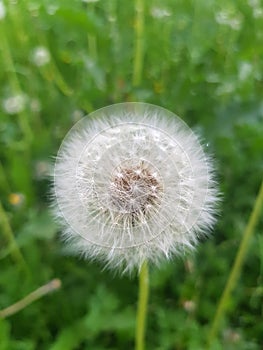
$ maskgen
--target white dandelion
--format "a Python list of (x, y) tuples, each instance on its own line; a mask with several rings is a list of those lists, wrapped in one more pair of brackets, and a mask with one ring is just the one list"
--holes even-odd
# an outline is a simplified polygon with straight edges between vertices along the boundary
[(4, 111), (8, 114), (12, 115), (15, 114), (20, 113), (25, 109), (27, 100), (27, 96), (23, 94), (15, 94), (17, 95), (12, 95), (3, 100), (2, 106), (3, 106)]
[(169, 258), (178, 253), (194, 248), (198, 241), (215, 223), (215, 212), (218, 196), (210, 158), (205, 155), (197, 137), (180, 118), (163, 108), (143, 103), (122, 103), (103, 108), (80, 120), (69, 132), (63, 141), (56, 160), (54, 176), (54, 213), (63, 226), (64, 238), (79, 252), (88, 258), (103, 260), (111, 268), (127, 272), (141, 267), (144, 261), (158, 263), (163, 257)]
[(3, 1), (0, 1), (0, 20), (4, 19), (6, 15), (6, 9), (4, 4)]
[(31, 59), (34, 64), (39, 67), (46, 65), (50, 62), (50, 58), (51, 59), (49, 50), (45, 47), (41, 46), (39, 46), (35, 48), (34, 49), (32, 52)]
[(150, 11), (152, 16), (153, 17), (159, 19), (166, 18), (164, 17), (169, 17), (171, 16), (171, 12), (167, 9), (166, 8), (152, 7)]

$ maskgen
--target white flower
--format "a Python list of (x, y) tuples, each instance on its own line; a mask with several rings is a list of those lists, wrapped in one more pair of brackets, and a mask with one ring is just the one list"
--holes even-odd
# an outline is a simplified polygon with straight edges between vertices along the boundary
[(235, 11), (233, 10), (227, 9), (229, 10), (223, 10), (216, 13), (215, 18), (216, 22), (222, 25), (225, 25), (230, 27), (234, 30), (240, 30), (240, 29), (242, 25), (242, 17), (239, 13), (235, 13)]
[(238, 76), (239, 80), (243, 81), (248, 80), (251, 76), (253, 72), (253, 67), (251, 63), (245, 61), (241, 61), (239, 65)]
[(124, 272), (129, 272), (140, 267), (144, 259), (157, 264), (163, 257), (170, 258), (173, 254), (193, 248), (204, 233), (213, 225), (215, 208), (218, 198), (210, 159), (205, 156), (197, 137), (178, 116), (160, 107), (143, 103), (123, 103), (103, 108), (82, 119), (72, 128), (65, 138), (59, 151), (55, 166), (54, 189), (54, 212), (64, 227), (64, 236), (76, 250), (88, 258), (103, 259), (110, 268), (118, 268)]
[(260, 1), (258, 0), (248, 0), (248, 4), (252, 7), (259, 7), (260, 5)]
[(163, 18), (171, 16), (171, 12), (165, 8), (154, 7), (152, 8), (151, 9), (151, 13), (152, 17), (160, 19)]
[(43, 66), (49, 63), (50, 61), (50, 54), (49, 50), (45, 47), (39, 46), (34, 49), (32, 53), (32, 62), (37, 66)]
[(0, 0), (0, 20), (4, 19), (6, 15), (6, 9), (4, 4), (3, 1)]
[(263, 16), (263, 8), (259, 7), (258, 8), (254, 8), (253, 10), (253, 14), (254, 18), (262, 18)]
[(56, 4), (49, 4), (47, 7), (47, 13), (50, 15), (54, 15), (57, 11), (59, 8), (60, 7)]
[(26, 103), (26, 96), (22, 94), (18, 94), (16, 95), (10, 96), (3, 100), (3, 108), (7, 114), (16, 114), (21, 112), (24, 110)]
[(37, 98), (33, 98), (32, 100), (31, 98), (30, 105), (30, 109), (34, 112), (36, 113), (41, 111), (41, 103)]

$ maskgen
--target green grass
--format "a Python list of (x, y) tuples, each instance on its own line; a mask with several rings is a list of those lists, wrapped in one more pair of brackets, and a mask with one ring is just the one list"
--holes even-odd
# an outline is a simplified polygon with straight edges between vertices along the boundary
[[(175, 259), (150, 270), (150, 298), (148, 312), (147, 349), (166, 350), (204, 350), (217, 307), (261, 184), (263, 165), (262, 159), (263, 149), (263, 60), (262, 31), (263, 9), (259, 1), (171, 1), (122, 1), (118, 0), (91, 2), (72, 0), (33, 0), (5, 1), (6, 16), (0, 20), (0, 189), (2, 208), (0, 212), (0, 310), (11, 305), (54, 278), (61, 279), (62, 287), (54, 293), (46, 295), (10, 317), (0, 320), (0, 350), (133, 349), (138, 285), (136, 278), (119, 277), (103, 270), (100, 264), (82, 260), (68, 254), (59, 238), (61, 232), (48, 212), (50, 182), (47, 177), (61, 141), (70, 128), (80, 117), (108, 104), (129, 101), (144, 101), (165, 107), (182, 117), (207, 142), (207, 150), (215, 156), (220, 184), (224, 197), (218, 222), (212, 236), (200, 244), (195, 255)], [(211, 349), (262, 350), (263, 250), (262, 217), (246, 246), (247, 252), (241, 272), (227, 305)], [(42, 65), (34, 56), (37, 47), (45, 47), (50, 55), (49, 61)]]

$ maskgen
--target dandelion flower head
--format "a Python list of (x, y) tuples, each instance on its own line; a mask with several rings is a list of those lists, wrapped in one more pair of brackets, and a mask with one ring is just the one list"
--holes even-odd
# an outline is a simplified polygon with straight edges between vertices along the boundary
[(63, 227), (63, 235), (75, 250), (88, 258), (103, 260), (107, 267), (127, 272), (139, 269), (145, 260), (157, 264), (163, 257), (167, 258), (195, 247), (198, 241), (215, 223), (215, 210), (218, 198), (211, 160), (203, 151), (198, 138), (179, 117), (163, 108), (143, 103), (121, 103), (100, 109), (81, 119), (68, 133), (62, 143), (56, 160), (54, 182), (54, 212)]

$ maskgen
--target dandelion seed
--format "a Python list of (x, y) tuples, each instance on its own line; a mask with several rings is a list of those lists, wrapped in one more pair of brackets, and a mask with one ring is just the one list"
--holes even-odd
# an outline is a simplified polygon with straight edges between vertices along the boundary
[(215, 222), (214, 214), (218, 198), (211, 159), (204, 154), (197, 137), (178, 116), (160, 107), (142, 103), (125, 103), (105, 107), (84, 118), (75, 125), (66, 136), (59, 151), (55, 166), (54, 179), (54, 213), (62, 225), (65, 239), (69, 241), (73, 248), (88, 258), (103, 260), (108, 267), (126, 272), (130, 272), (141, 267), (142, 263), (146, 260), (156, 264), (163, 258), (170, 257), (177, 253), (194, 248), (199, 239)]

